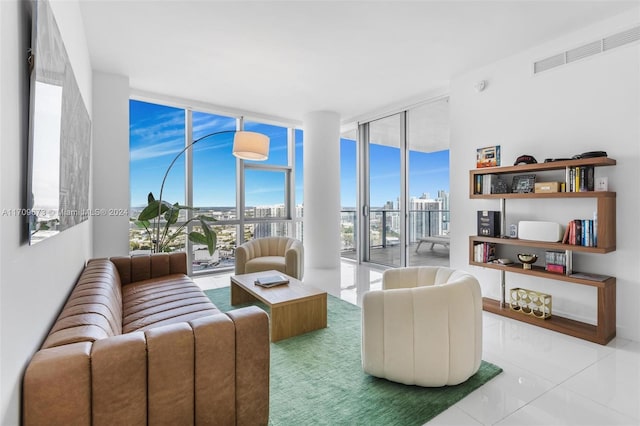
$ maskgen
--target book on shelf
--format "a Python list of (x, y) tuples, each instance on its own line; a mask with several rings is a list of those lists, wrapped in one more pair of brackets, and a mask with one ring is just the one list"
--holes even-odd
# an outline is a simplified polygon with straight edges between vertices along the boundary
[(595, 187), (595, 170), (594, 166), (575, 166), (568, 169), (566, 176), (566, 192), (583, 192), (594, 191)]
[(486, 174), (481, 177), (483, 177), (482, 188), (482, 194), (490, 194), (495, 193), (495, 186), (497, 182), (498, 176), (494, 174)]
[(591, 273), (580, 272), (576, 272), (569, 275), (570, 277), (575, 278), (584, 279), (592, 281), (596, 281), (603, 282), (610, 278), (609, 276), (599, 274)]
[(281, 275), (270, 275), (268, 276), (260, 277), (255, 280), (255, 285), (263, 287), (270, 287), (287, 284), (289, 283), (289, 279)]
[(477, 195), (484, 195), (504, 193), (508, 193), (506, 182), (497, 174), (477, 174), (474, 175), (473, 188), (473, 193)]
[(487, 263), (492, 261), (496, 259), (496, 243), (483, 242), (474, 245), (474, 261), (478, 263)]
[(569, 222), (565, 231), (563, 238), (562, 243), (572, 245), (576, 245), (590, 247), (597, 247), (597, 217), (594, 213), (594, 220), (586, 219), (576, 219)]
[(549, 272), (564, 274), (566, 271), (566, 256), (565, 252), (547, 251), (545, 254), (545, 262), (546, 264), (545, 269)]

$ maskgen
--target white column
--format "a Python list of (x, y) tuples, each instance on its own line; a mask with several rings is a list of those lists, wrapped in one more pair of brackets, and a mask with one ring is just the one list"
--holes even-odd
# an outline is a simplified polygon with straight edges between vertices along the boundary
[(315, 287), (321, 288), (336, 296), (340, 293), (340, 126), (338, 113), (329, 111), (317, 111), (306, 114), (304, 119), (304, 229), (305, 268), (304, 282)]
[(129, 78), (125, 76), (97, 72), (93, 74), (93, 136), (92, 161), (92, 201), (91, 206), (98, 214), (91, 218), (93, 230), (93, 257), (121, 256), (129, 254), (129, 206), (130, 202), (129, 179)]

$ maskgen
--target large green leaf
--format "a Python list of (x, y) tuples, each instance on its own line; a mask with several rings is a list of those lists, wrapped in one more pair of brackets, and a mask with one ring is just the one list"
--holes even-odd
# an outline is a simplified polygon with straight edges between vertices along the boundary
[(217, 219), (211, 216), (202, 215), (198, 215), (193, 219), (201, 220), (210, 221), (208, 222), (213, 222), (217, 221)]
[(146, 229), (150, 226), (150, 222), (147, 220), (138, 220), (134, 221), (134, 223), (137, 227)]
[(182, 209), (196, 211), (200, 209), (198, 208), (197, 208), (189, 206), (184, 205), (180, 205), (177, 203), (176, 203), (172, 206), (179, 208), (177, 209)]
[[(138, 218), (139, 221), (146, 221), (154, 219), (159, 216), (159, 201), (154, 200), (148, 204), (139, 215)], [(160, 214), (164, 214), (169, 208), (164, 202), (160, 209)]]
[(210, 256), (215, 252), (217, 241), (217, 236), (215, 232), (209, 227), (205, 220), (200, 220), (200, 221), (204, 236), (206, 237), (207, 245)]
[(176, 203), (172, 206), (171, 206), (164, 216), (166, 221), (167, 221), (167, 225), (172, 225), (176, 223), (178, 219), (179, 215), (180, 208), (178, 207), (178, 203)]
[(189, 233), (188, 237), (190, 241), (191, 241), (198, 244), (207, 245), (208, 247), (208, 242), (206, 236), (201, 233), (193, 231), (193, 232)]

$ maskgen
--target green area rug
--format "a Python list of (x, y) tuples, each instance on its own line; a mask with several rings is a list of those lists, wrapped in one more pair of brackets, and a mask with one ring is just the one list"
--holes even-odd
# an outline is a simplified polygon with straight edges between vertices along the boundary
[[(270, 401), (270, 425), (277, 426), (320, 425), (421, 425), (433, 418), (500, 373), (503, 369), (484, 361), (476, 374), (463, 384), (438, 388), (426, 388), (404, 385), (373, 377), (364, 373), (361, 366), (361, 311), (359, 307), (328, 295), (328, 327), (271, 344)], [(205, 291), (216, 306), (223, 311), (231, 310), (229, 287)], [(266, 309), (263, 304), (255, 304)]]

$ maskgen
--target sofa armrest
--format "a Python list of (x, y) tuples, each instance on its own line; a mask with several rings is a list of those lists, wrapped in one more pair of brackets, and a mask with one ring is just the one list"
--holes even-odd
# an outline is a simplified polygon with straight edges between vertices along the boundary
[(91, 390), (90, 357), (92, 344), (88, 342), (81, 342), (41, 350), (34, 355), (27, 368), (23, 380), (23, 422), (24, 426), (48, 424), (55, 425), (82, 424), (89, 425), (91, 421)]
[(251, 259), (250, 251), (249, 251), (247, 246), (244, 244), (237, 247), (235, 253), (235, 275), (245, 274), (245, 265), (247, 261)]
[(303, 278), (304, 268), (304, 250), (302, 242), (296, 240), (285, 252), (285, 264), (286, 274), (300, 280)]
[(131, 256), (111, 257), (110, 260), (115, 264), (119, 274), (122, 286), (133, 282), (160, 277), (172, 274), (187, 274), (187, 260), (185, 252), (177, 252), (175, 253), (156, 253), (148, 255), (137, 255)]

